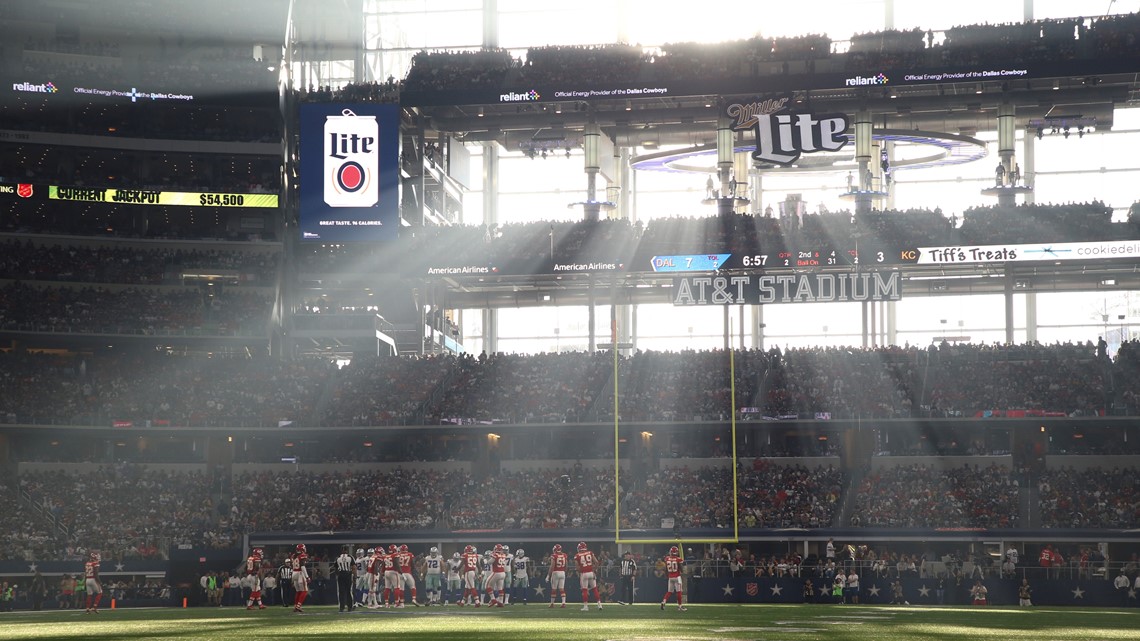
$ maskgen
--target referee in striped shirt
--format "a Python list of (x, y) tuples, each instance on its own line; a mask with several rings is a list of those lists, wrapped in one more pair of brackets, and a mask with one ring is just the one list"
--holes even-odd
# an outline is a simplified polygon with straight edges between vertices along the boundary
[(623, 555), (620, 568), (620, 587), (618, 603), (625, 605), (631, 605), (634, 601), (634, 583), (637, 570), (637, 565), (630, 552), (626, 551)]
[(346, 546), (342, 550), (342, 554), (335, 560), (339, 612), (351, 611), (354, 609), (353, 598), (353, 587), (356, 567), (355, 560), (349, 553), (350, 547)]

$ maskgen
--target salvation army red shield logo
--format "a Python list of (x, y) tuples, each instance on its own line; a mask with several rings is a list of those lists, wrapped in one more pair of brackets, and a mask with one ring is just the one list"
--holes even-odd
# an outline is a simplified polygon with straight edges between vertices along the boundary
[(33, 184), (18, 184), (17, 189), (17, 195), (22, 198), (30, 198), (33, 194)]
[(757, 596), (758, 592), (758, 584), (754, 582), (750, 582), (746, 584), (746, 591), (747, 595), (753, 597)]

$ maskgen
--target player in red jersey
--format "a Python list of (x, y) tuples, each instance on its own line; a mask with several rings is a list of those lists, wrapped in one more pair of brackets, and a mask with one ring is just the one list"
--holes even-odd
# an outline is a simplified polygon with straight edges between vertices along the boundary
[(399, 574), (396, 592), (397, 607), (404, 607), (404, 595), (410, 591), (410, 600), (413, 605), (420, 606), (417, 600), (417, 590), (413, 570), (415, 556), (409, 550), (408, 545), (400, 545), (397, 552), (395, 559)]
[(244, 571), (250, 586), (250, 596), (247, 602), (247, 610), (253, 610), (255, 602), (259, 609), (266, 609), (266, 606), (262, 603), (261, 592), (262, 588), (261, 579), (261, 569), (263, 556), (263, 552), (262, 548), (256, 547), (252, 551), (245, 564)]
[(294, 612), (299, 613), (303, 612), (303, 604), (307, 597), (310, 578), (308, 574), (306, 564), (308, 560), (307, 550), (305, 544), (298, 544), (293, 555), (291, 556), (290, 561), (292, 572), (291, 578), (295, 592)]
[(550, 608), (554, 607), (556, 596), (560, 594), (561, 598), (561, 607), (565, 609), (566, 605), (565, 576), (568, 565), (568, 557), (562, 550), (561, 546), (557, 544), (553, 547), (550, 559), (550, 564), (547, 579), (551, 589), (550, 596)]
[(683, 589), (681, 575), (681, 570), (683, 563), (683, 559), (679, 554), (679, 550), (677, 546), (671, 547), (668, 555), (664, 559), (665, 569), (667, 577), (667, 592), (661, 602), (661, 608), (663, 611), (671, 595), (675, 593), (679, 611), (685, 611), (688, 609), (683, 606)]
[(490, 602), (490, 607), (503, 607), (503, 602), (502, 600), (508, 565), (508, 558), (503, 545), (496, 544), (491, 554), (491, 567), (490, 576), (486, 584), (486, 592)]
[(98, 613), (98, 609), (102, 594), (101, 582), (99, 576), (100, 555), (96, 552), (91, 552), (88, 560), (85, 564), (84, 576), (85, 580), (86, 600), (85, 598), (86, 613)]
[(384, 588), (382, 596), (382, 607), (396, 607), (396, 593), (399, 586), (399, 574), (396, 563), (396, 557), (398, 550), (396, 544), (390, 544), (386, 553), (381, 554), (382, 565), (384, 573)]
[(469, 599), (473, 599), (476, 607), (479, 607), (479, 596), (477, 586), (477, 575), (480, 563), (480, 557), (473, 545), (467, 545), (461, 558), (463, 563), (461, 567), (464, 581), (464, 589), (463, 598), (458, 602), (461, 606)]
[(575, 564), (578, 572), (580, 585), (582, 592), (582, 611), (588, 611), (589, 591), (593, 590), (599, 611), (603, 606), (595, 572), (596, 558), (585, 542), (580, 542), (577, 547), (577, 551), (575, 555)]

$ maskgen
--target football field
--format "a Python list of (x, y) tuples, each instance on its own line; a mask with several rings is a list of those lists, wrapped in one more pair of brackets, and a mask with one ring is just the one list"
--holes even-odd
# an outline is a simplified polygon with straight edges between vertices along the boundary
[(808, 605), (693, 605), (684, 613), (671, 606), (662, 612), (657, 605), (608, 605), (600, 612), (593, 606), (587, 613), (570, 604), (565, 610), (534, 604), (497, 609), (445, 607), (369, 610), (341, 614), (332, 606), (310, 607), (301, 615), (280, 607), (251, 612), (235, 608), (145, 609), (106, 609), (92, 616), (72, 610), (0, 614), (0, 638), (10, 641), (28, 639), (50, 640), (81, 639), (89, 641), (135, 639), (171, 639), (235, 641), (303, 638), (324, 640), (396, 638), (414, 641), (453, 640), (536, 641), (568, 639), (629, 641), (754, 640), (900, 641), (917, 639), (962, 640), (1088, 641), (1102, 639), (1136, 639), (1140, 633), (1140, 609), (969, 607), (915, 607)]

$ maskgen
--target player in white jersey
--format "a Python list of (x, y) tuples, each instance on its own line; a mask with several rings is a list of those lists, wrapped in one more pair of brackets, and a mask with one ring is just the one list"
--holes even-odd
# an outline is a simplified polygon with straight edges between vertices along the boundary
[(368, 561), (364, 549), (356, 549), (354, 559), (356, 578), (354, 588), (354, 607), (362, 607), (364, 603), (364, 599), (369, 589), (369, 575), (367, 567)]
[(426, 595), (426, 605), (440, 604), (444, 559), (439, 553), (439, 548), (432, 546), (428, 555), (424, 557), (421, 564)]
[(505, 568), (504, 588), (502, 597), (504, 605), (509, 605), (512, 585), (513, 561), (513, 555), (508, 545), (504, 544), (502, 547), (502, 552), (504, 556)]
[(451, 602), (458, 603), (460, 600), (460, 592), (462, 583), (461, 576), (461, 571), (463, 564), (460, 552), (455, 552), (450, 559), (447, 560), (447, 583), (444, 604)]
[(482, 605), (490, 605), (490, 600), (488, 591), (492, 578), (492, 550), (485, 550), (481, 559), (481, 582), (480, 597)]
[(529, 580), (529, 559), (522, 548), (518, 548), (511, 557), (511, 566), (513, 574), (509, 598), (516, 601), (520, 599), (525, 606), (528, 602)]

